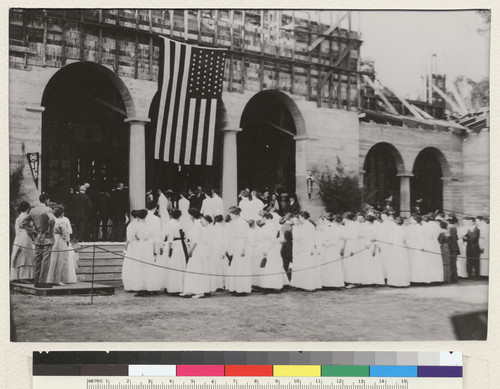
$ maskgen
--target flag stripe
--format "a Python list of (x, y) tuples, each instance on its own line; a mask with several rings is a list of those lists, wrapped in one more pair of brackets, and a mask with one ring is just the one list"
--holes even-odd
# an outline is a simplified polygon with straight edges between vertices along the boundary
[(191, 98), (189, 104), (190, 108), (189, 109), (189, 115), (187, 127), (185, 145), (184, 158), (184, 162), (186, 165), (190, 163), (191, 159), (191, 154), (193, 138), (193, 133), (195, 118), (197, 103), (197, 99)]
[(201, 146), (202, 153), (201, 158), (201, 164), (205, 164), (206, 163), (207, 155), (207, 151), (208, 141), (210, 130), (211, 130), (209, 126), (210, 124), (210, 116), (212, 109), (212, 99), (207, 99), (207, 104), (204, 123), (204, 129), (203, 138)]
[(196, 149), (194, 165), (201, 165), (202, 149), (203, 145), (202, 144), (204, 133), (206, 111), (207, 99), (202, 99), (201, 104), (200, 113), (198, 123), (197, 122), (198, 131), (196, 143)]
[(184, 113), (186, 101), (186, 97), (187, 81), (189, 74), (191, 51), (191, 47), (186, 45), (182, 45), (181, 54), (182, 59), (180, 72), (182, 72), (182, 79), (179, 87), (180, 89), (180, 95), (174, 106), (179, 110), (174, 112), (173, 130), (171, 145), (171, 156), (172, 154), (174, 163), (179, 163), (179, 157), (181, 145), (183, 123), (184, 119)]
[(182, 128), (180, 129), (181, 133), (180, 142), (178, 149), (176, 146), (176, 155), (175, 153), (176, 160), (173, 161), (176, 163), (184, 163), (185, 160), (186, 146), (189, 124), (191, 119), (190, 114), (191, 116), (191, 100), (187, 95), (185, 98), (185, 103), (184, 114), (182, 120)]
[(218, 104), (218, 99), (212, 99), (209, 128), (209, 134), (207, 146), (207, 150), (206, 165), (212, 165), (213, 161), (214, 142), (215, 134), (215, 128), (217, 112)]
[(198, 98), (194, 100), (196, 100), (195, 109), (195, 114), (193, 122), (193, 133), (191, 145), (191, 151), (189, 157), (189, 163), (185, 163), (188, 164), (194, 164), (195, 160), (196, 150), (196, 144), (198, 137), (198, 125), (200, 118), (201, 105), (202, 101), (202, 100)]
[(176, 47), (175, 48), (174, 62), (173, 73), (174, 77), (172, 78), (171, 93), (168, 95), (174, 98), (170, 98), (170, 103), (168, 106), (168, 118), (166, 122), (166, 137), (165, 141), (163, 158), (165, 161), (169, 161), (170, 153), (170, 145), (172, 137), (172, 127), (173, 111), (175, 107), (175, 99), (177, 92), (177, 87), (179, 79), (179, 67), (180, 57), (177, 53), (181, 45), (173, 41), (172, 40), (171, 45)]
[(165, 59), (163, 62), (163, 66), (161, 69), (159, 77), (160, 93), (160, 97), (157, 120), (156, 129), (155, 152), (155, 158), (159, 160), (160, 154), (160, 150), (162, 130), (163, 118), (165, 111), (165, 103), (168, 87), (165, 87), (165, 80), (169, 80), (170, 76), (169, 71), (170, 60), (165, 60), (170, 57), (170, 52), (169, 48), (170, 46), (165, 39), (163, 39), (162, 52), (160, 55)]
[(166, 96), (165, 102), (162, 108), (163, 116), (162, 121), (158, 123), (161, 134), (159, 150), (159, 158), (163, 157), (165, 149), (165, 144), (167, 141), (167, 135), (165, 129), (166, 124), (170, 113), (170, 111), (165, 108), (170, 107), (170, 103), (172, 95), (172, 89), (173, 85), (172, 72), (175, 66), (175, 58), (176, 54), (175, 45), (170, 41), (165, 41), (165, 47), (168, 49), (166, 53), (170, 56), (164, 60), (169, 63), (168, 68), (168, 76), (167, 83), (163, 85), (167, 91)]

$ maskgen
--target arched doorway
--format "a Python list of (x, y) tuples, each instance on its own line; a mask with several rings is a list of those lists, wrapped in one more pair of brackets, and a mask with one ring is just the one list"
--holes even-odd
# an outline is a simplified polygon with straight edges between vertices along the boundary
[(377, 208), (382, 208), (385, 200), (392, 197), (392, 207), (399, 212), (400, 204), (400, 179), (399, 174), (405, 171), (402, 158), (398, 150), (392, 145), (388, 143), (382, 142), (376, 144), (370, 149), (365, 158), (363, 169), (364, 169), (364, 202), (376, 207)]
[(112, 71), (98, 64), (83, 62), (66, 65), (54, 75), (46, 86), (42, 100), (42, 105), (45, 109), (42, 120), (42, 190), (48, 191), (62, 184), (67, 187), (72, 187), (85, 183), (89, 183), (96, 188), (108, 189), (119, 181), (127, 185), (129, 168), (129, 125), (124, 122), (125, 117), (134, 115), (134, 110), (130, 95), (124, 84)]
[(147, 190), (152, 190), (160, 189), (163, 191), (170, 189), (176, 193), (201, 186), (204, 190), (213, 189), (221, 190), (222, 156), (222, 134), (221, 130), (225, 127), (227, 119), (224, 105), (221, 100), (218, 105), (216, 115), (213, 160), (213, 164), (209, 166), (203, 165), (193, 165), (177, 164), (155, 159), (155, 146), (157, 122), (158, 118), (159, 94), (156, 93), (150, 106), (148, 117), (150, 118), (150, 122), (146, 124), (146, 186)]
[(413, 206), (418, 199), (422, 199), (420, 207), (422, 213), (428, 213), (443, 209), (443, 177), (447, 176), (448, 168), (448, 164), (443, 154), (437, 149), (433, 147), (429, 147), (422, 150), (416, 157), (413, 167), (413, 176), (411, 180), (411, 202)]
[(296, 189), (295, 142), (294, 137), (301, 132), (303, 121), (296, 105), (288, 96), (281, 92), (275, 91), (263, 91), (256, 94), (246, 105), (241, 119), (240, 126), (242, 130), (238, 135), (237, 141), (238, 173), (238, 188), (245, 188), (262, 190), (266, 188), (272, 191), (284, 193), (295, 193)]

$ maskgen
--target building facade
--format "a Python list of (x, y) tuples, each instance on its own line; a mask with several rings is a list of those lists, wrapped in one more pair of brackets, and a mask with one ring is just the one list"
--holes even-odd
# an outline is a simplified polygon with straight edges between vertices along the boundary
[[(358, 176), (367, 201), (372, 203), (392, 196), (395, 207), (403, 214), (408, 214), (417, 198), (423, 198), (430, 206), (465, 214), (489, 214), (489, 130), (470, 132), (467, 128), (445, 118), (445, 103), (435, 94), (430, 101), (409, 103), (394, 96), (380, 97), (373, 86), (374, 71), (360, 62), (362, 43), (360, 32), (351, 31), (351, 14), (347, 11), (336, 18), (327, 13), (312, 19), (296, 12), (272, 10), (11, 10), (10, 14), (9, 85), (10, 171), (22, 170), (21, 197), (35, 203), (40, 191), (48, 191), (61, 180), (71, 185), (87, 182), (106, 185), (124, 181), (129, 188), (131, 209), (144, 207), (145, 192), (152, 187), (180, 189), (198, 185), (221, 188), (226, 207), (236, 203), (238, 190), (247, 187), (268, 188), (296, 194), (303, 207), (317, 214), (323, 210), (317, 182), (313, 176), (312, 192), (309, 197), (307, 182), (312, 173), (334, 167), (338, 158), (348, 174)], [(228, 48), (221, 108), (218, 113), (214, 165), (209, 167), (178, 166), (154, 160), (152, 150), (156, 120), (160, 35), (194, 44)], [(33, 176), (27, 153), (39, 155), (38, 168)], [(381, 112), (380, 105), (392, 106), (393, 112)]]

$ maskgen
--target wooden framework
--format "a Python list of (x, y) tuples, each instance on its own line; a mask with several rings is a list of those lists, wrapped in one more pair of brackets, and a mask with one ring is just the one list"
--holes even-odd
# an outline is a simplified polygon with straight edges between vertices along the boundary
[[(321, 22), (297, 17), (296, 11), (260, 10), (114, 10), (110, 9), (90, 10), (64, 10), (10, 9), (10, 67), (23, 69), (33, 66), (64, 66), (68, 58), (83, 61), (92, 61), (111, 66), (118, 75), (154, 81), (158, 75), (159, 53), (158, 37), (161, 35), (204, 46), (226, 47), (228, 51), (228, 60), (224, 78), (226, 90), (232, 91), (276, 89), (304, 96), (309, 100), (317, 101), (317, 105), (349, 109), (359, 105), (359, 82), (352, 83), (353, 79), (359, 80), (359, 61), (351, 62), (351, 54), (355, 50), (358, 59), (361, 42), (358, 33), (351, 31), (350, 12), (346, 13), (334, 23), (325, 24)], [(293, 28), (286, 29), (281, 26), (292, 23)], [(357, 88), (356, 94), (351, 93), (351, 88)], [(347, 29), (340, 26), (347, 21)]]

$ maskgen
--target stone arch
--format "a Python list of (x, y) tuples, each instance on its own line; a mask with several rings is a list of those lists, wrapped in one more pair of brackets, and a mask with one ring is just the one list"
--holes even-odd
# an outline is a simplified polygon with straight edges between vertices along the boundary
[(52, 76), (45, 88), (42, 98), (42, 106), (44, 106), (44, 102), (46, 99), (46, 93), (53, 84), (56, 83), (58, 78), (63, 74), (67, 72), (73, 72), (89, 70), (96, 71), (105, 76), (115, 87), (119, 92), (123, 100), (127, 113), (127, 117), (132, 118), (136, 116), (136, 108), (131, 93), (121, 78), (107, 67), (93, 62), (74, 62), (76, 63), (69, 64), (63, 67)]
[(131, 93), (123, 81), (113, 72), (105, 66), (90, 62), (75, 62), (61, 68), (50, 79), (44, 89), (41, 103), (45, 110), (42, 115), (42, 145), (41, 149), (42, 189), (46, 191), (66, 193), (69, 185), (74, 186), (87, 182), (104, 190), (119, 182), (130, 185), (130, 170), (133, 166), (129, 164), (130, 148), (130, 125), (126, 119), (135, 119), (136, 109)]
[(251, 109), (250, 108), (266, 98), (271, 98), (279, 102), (285, 106), (293, 119), (295, 130), (295, 136), (302, 137), (308, 136), (304, 119), (297, 105), (293, 99), (283, 92), (276, 90), (265, 90), (255, 94), (246, 104), (240, 119), (240, 128), (244, 128), (244, 126), (248, 120)]
[(420, 151), (414, 159), (412, 172), (413, 176), (411, 182), (411, 200), (412, 204), (416, 204), (417, 200), (421, 199), (420, 209), (423, 213), (432, 212), (439, 210), (443, 210), (444, 202), (444, 192), (448, 183), (448, 179), (451, 178), (451, 172), (449, 164), (444, 154), (438, 148), (432, 147), (426, 147)]
[(379, 142), (372, 146), (367, 153), (364, 160), (363, 166), (364, 176), (363, 174), (364, 201), (374, 206), (382, 206), (385, 200), (392, 197), (392, 207), (399, 211), (400, 203), (400, 177), (406, 173), (404, 161), (398, 149), (392, 144), (385, 142)]
[(237, 135), (237, 145), (238, 187), (262, 190), (266, 188), (272, 191), (282, 192), (284, 200), (290, 194), (295, 194), (297, 190), (298, 175), (302, 168), (297, 166), (296, 157), (301, 152), (296, 149), (301, 146), (299, 141), (307, 137), (305, 121), (297, 105), (289, 96), (282, 92), (274, 90), (266, 90), (257, 93), (247, 102), (241, 116), (240, 123), (241, 132)]

